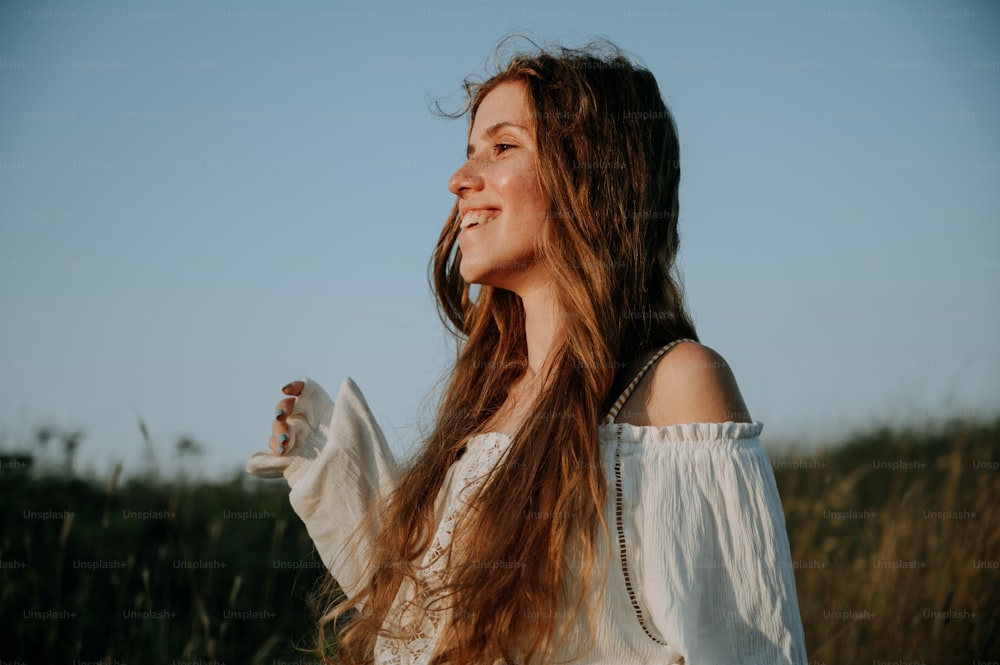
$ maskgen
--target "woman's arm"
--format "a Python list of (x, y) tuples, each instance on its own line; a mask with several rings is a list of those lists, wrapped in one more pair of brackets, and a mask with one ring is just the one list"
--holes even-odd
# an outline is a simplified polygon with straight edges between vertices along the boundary
[[(278, 406), (286, 411), (277, 418), (287, 429), (275, 426), (271, 449), (284, 444), (285, 453), (256, 453), (248, 464), (248, 472), (269, 477), (282, 473), (290, 485), (290, 503), (305, 525), (324, 563), (349, 597), (358, 590), (365, 576), (378, 526), (369, 513), (395, 486), (396, 463), (379, 426), (357, 385), (349, 377), (343, 384), (334, 402), (317, 383), (306, 380), (293, 401), (284, 400)], [(288, 431), (288, 441), (281, 441), (280, 434)], [(290, 384), (292, 393), (298, 390), (298, 384)]]
[(801, 665), (807, 660), (784, 518), (771, 467), (759, 440), (760, 423), (701, 423), (670, 426), (658, 432), (646, 431), (640, 440), (620, 443), (621, 502), (623, 531), (628, 548), (623, 557), (633, 580), (637, 602), (653, 636), (683, 652), (687, 663), (728, 663), (734, 665)]
[(771, 466), (759, 439), (761, 423), (753, 423), (729, 366), (718, 353), (700, 344), (682, 343), (667, 353), (637, 387), (617, 421), (646, 426), (641, 442), (621, 444), (620, 451), (626, 539), (636, 546), (626, 565), (633, 567), (639, 603), (655, 636), (685, 653), (686, 662), (748, 664), (805, 663), (806, 655), (784, 516)]

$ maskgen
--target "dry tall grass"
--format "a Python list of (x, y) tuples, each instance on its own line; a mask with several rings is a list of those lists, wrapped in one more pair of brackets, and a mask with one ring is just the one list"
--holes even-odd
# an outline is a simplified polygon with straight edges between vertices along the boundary
[(1000, 661), (1000, 570), (1000, 421), (989, 424), (952, 423), (919, 431), (874, 430), (809, 459), (792, 459), (773, 462), (788, 523), (799, 601), (812, 663), (970, 663)]

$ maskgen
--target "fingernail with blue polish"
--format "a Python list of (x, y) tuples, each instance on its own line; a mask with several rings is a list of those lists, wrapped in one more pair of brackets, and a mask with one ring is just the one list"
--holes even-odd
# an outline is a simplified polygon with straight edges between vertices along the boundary
[(278, 448), (278, 450), (279, 454), (283, 454), (285, 451), (285, 446), (281, 445)]
[(282, 391), (284, 391), (290, 389), (292, 385), (293, 384), (289, 383), (282, 387)]
[(285, 410), (282, 408), (280, 408), (275, 411), (276, 418), (280, 418), (281, 416), (285, 414)]

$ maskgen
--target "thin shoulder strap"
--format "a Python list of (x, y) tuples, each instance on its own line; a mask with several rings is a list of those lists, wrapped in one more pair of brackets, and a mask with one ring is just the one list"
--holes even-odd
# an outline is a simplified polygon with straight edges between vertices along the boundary
[(620, 395), (604, 419), (601, 425), (608, 425), (613, 424), (619, 412), (647, 371), (665, 354), (672, 348), (682, 342), (694, 342), (694, 340), (687, 338), (682, 338), (673, 341), (659, 349), (646, 363)]

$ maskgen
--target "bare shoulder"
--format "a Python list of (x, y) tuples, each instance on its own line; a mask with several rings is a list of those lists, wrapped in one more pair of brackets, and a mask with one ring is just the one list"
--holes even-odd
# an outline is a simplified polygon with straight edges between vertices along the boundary
[(730, 366), (721, 355), (709, 347), (687, 341), (672, 348), (660, 359), (641, 381), (617, 420), (638, 425), (659, 427), (677, 424), (701, 422), (752, 422)]

